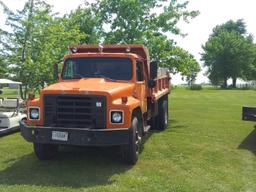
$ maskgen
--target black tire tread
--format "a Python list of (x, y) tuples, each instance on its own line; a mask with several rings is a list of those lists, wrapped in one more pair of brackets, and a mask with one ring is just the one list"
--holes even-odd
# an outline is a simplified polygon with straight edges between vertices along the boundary
[(57, 145), (49, 144), (34, 143), (34, 151), (36, 155), (39, 158), (37, 159), (44, 160), (48, 160), (53, 159), (56, 155), (58, 151), (58, 147)]
[(167, 108), (166, 111), (167, 109), (167, 116), (169, 119), (168, 109), (168, 96), (165, 96), (161, 98), (158, 102), (158, 115), (153, 118), (152, 117), (153, 127), (156, 130), (161, 130), (161, 131), (166, 129), (168, 125), (168, 122), (166, 126), (165, 121), (165, 116), (164, 118), (165, 113), (163, 112), (165, 112), (165, 108)]
[(131, 123), (132, 124), (129, 133), (129, 144), (124, 146), (123, 147), (123, 154), (124, 162), (127, 164), (131, 165), (135, 165), (138, 159), (138, 153), (136, 151), (135, 140), (136, 134), (136, 130), (135, 126), (138, 125), (137, 129), (141, 128), (139, 126), (141, 122), (139, 122), (140, 118), (139, 118), (135, 115), (133, 115)]

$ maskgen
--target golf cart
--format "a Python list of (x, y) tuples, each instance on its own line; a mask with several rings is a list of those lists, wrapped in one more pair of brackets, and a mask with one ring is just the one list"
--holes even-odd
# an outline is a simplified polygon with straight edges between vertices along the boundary
[[(17, 82), (6, 79), (0, 79), (0, 136), (19, 130), (19, 121), (24, 120), (26, 119), (26, 115), (23, 111), (22, 113), (22, 108), (24, 105), (24, 101), (22, 98), (22, 84), (21, 82)], [(3, 97), (7, 95), (12, 95), (9, 97)]]

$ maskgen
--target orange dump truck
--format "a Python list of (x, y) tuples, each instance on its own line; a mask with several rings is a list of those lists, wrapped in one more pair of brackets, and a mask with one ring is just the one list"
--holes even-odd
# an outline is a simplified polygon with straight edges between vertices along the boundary
[[(156, 62), (150, 62), (148, 51), (143, 45), (111, 45), (105, 46), (81, 45), (68, 47), (70, 52), (64, 59), (61, 74), (54, 75), (58, 77), (58, 83), (49, 86), (40, 91), (40, 98), (36, 99), (32, 96), (27, 102), (28, 120), (25, 122), (20, 122), (21, 132), (22, 136), (29, 142), (33, 142), (35, 153), (39, 159), (44, 160), (53, 158), (56, 154), (60, 145), (97, 146), (110, 146), (117, 145), (121, 146), (124, 161), (130, 164), (135, 164), (138, 158), (142, 136), (151, 128), (163, 130), (168, 126), (168, 95), (170, 92), (170, 81), (169, 72), (164, 69), (159, 70)], [(55, 67), (55, 72), (59, 71)]]

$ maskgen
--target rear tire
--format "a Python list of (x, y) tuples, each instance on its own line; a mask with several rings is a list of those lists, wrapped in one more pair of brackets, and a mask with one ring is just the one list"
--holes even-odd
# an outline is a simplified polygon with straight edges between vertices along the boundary
[(158, 115), (152, 118), (151, 121), (151, 125), (153, 129), (158, 130), (165, 130), (168, 126), (169, 113), (168, 110), (168, 96), (165, 96), (159, 100), (158, 103)]
[(37, 159), (44, 160), (48, 160), (53, 159), (56, 155), (58, 151), (58, 145), (48, 144), (34, 143), (34, 151), (36, 155), (39, 158)]
[(158, 129), (161, 130), (165, 130), (168, 126), (169, 113), (168, 112), (168, 97), (164, 97), (163, 100), (160, 101), (159, 106), (159, 110), (158, 123), (159, 121)]
[(141, 142), (141, 136), (142, 138), (141, 131), (138, 129), (142, 128), (139, 126), (142, 125), (142, 122), (139, 122), (139, 118), (137, 118), (136, 116), (132, 118), (131, 127), (129, 133), (129, 144), (124, 146), (123, 147), (123, 157), (126, 164), (132, 165), (136, 164), (139, 154)]

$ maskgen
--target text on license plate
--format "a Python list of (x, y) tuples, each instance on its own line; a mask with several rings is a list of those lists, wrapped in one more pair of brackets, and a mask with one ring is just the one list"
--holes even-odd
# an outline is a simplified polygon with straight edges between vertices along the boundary
[(69, 140), (68, 139), (68, 132), (53, 131), (52, 132), (52, 140), (65, 141)]

